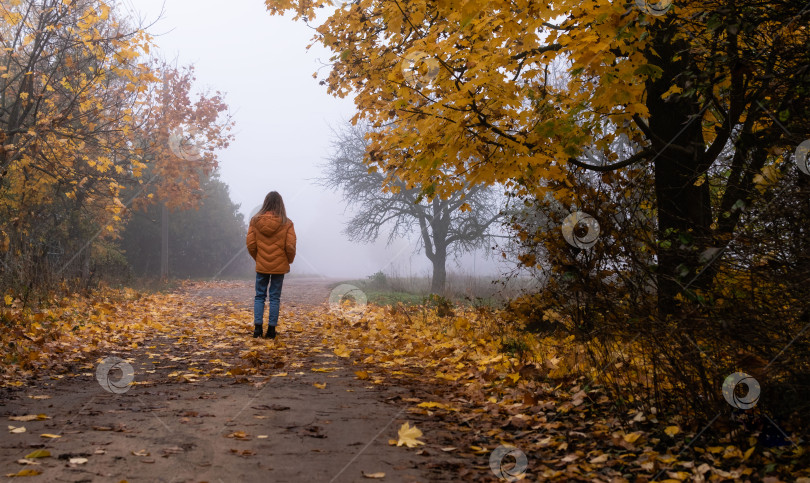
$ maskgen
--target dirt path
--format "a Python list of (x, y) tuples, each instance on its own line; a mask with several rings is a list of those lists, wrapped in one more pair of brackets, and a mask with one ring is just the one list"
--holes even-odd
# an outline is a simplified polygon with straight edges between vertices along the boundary
[[(26, 387), (2, 390), (0, 414), (10, 425), (27, 428), (23, 434), (0, 430), (0, 476), (28, 468), (41, 472), (30, 481), (102, 482), (111, 481), (148, 482), (369, 481), (363, 474), (385, 473), (384, 481), (454, 481), (459, 476), (448, 469), (444, 455), (388, 445), (403, 422), (414, 421), (403, 402), (421, 390), (373, 383), (357, 379), (350, 364), (306, 334), (307, 317), (324, 310), (330, 281), (313, 279), (285, 280), (278, 341), (251, 340), (251, 284), (247, 282), (220, 282), (191, 287), (176, 295), (176, 304), (150, 316), (171, 322), (171, 331), (150, 334), (136, 347), (88, 358), (84, 365), (69, 365), (64, 374), (42, 374)], [(118, 356), (133, 367), (135, 384), (118, 393), (106, 391), (97, 378), (98, 361), (106, 357)], [(35, 459), (36, 466), (17, 462), (38, 448), (50, 451), (50, 457)], [(49, 419), (17, 422), (8, 417), (43, 413)], [(110, 372), (113, 382), (118, 372)]]
[[(341, 281), (337, 279), (319, 278), (294, 278), (287, 276), (284, 281), (282, 292), (282, 308), (291, 310), (301, 308), (321, 306), (327, 303), (332, 285)], [(252, 310), (253, 293), (254, 289), (252, 281), (222, 281), (212, 285), (196, 286), (187, 292), (192, 296), (218, 302), (230, 302), (246, 309)]]

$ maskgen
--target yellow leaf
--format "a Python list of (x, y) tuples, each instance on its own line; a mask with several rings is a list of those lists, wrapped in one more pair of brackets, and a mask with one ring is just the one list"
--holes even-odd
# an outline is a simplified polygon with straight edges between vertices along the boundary
[(668, 426), (665, 430), (665, 434), (666, 434), (671, 437), (679, 433), (681, 429), (677, 426)]
[(369, 378), (369, 376), (368, 372), (364, 371), (355, 371), (355, 375), (356, 375), (358, 379), (365, 380)]
[(26, 432), (26, 428), (24, 427), (17, 427), (9, 425), (8, 428), (11, 433), (17, 434)]
[(44, 449), (40, 449), (32, 452), (24, 457), (30, 459), (35, 458), (39, 458), (50, 457), (51, 455), (50, 451)]
[(43, 433), (45, 434), (41, 434), (40, 437), (53, 439), (60, 438), (61, 438), (61, 435), (52, 434), (48, 433)]
[(345, 345), (341, 345), (334, 349), (334, 352), (337, 356), (342, 357), (349, 357), (351, 352)]
[(326, 383), (314, 383), (313, 385), (317, 388), (321, 389), (325, 389), (327, 385)]
[(385, 473), (384, 472), (366, 473), (364, 470), (362, 473), (365, 478), (376, 479), (384, 478), (385, 477)]
[(665, 454), (667, 455), (660, 455), (656, 458), (660, 461), (666, 464), (670, 464), (678, 460), (675, 457), (670, 454)]
[(632, 444), (633, 443), (639, 439), (639, 437), (643, 434), (640, 432), (634, 432), (625, 435), (624, 438), (625, 441)]
[(6, 304), (10, 306), (13, 302), (13, 297), (10, 295), (5, 295), (4, 299)]
[(755, 449), (755, 447), (750, 447), (744, 454), (744, 456), (742, 460), (744, 461), (748, 459), (754, 451)]
[(323, 373), (332, 372), (338, 369), (336, 368), (312, 368), (311, 370), (314, 372), (321, 372)]
[(9, 417), (10, 420), (15, 421), (20, 421), (25, 422), (37, 420), (41, 420), (50, 419), (47, 415), (43, 414), (29, 414), (31, 415), (17, 416), (13, 416)]
[(408, 422), (405, 422), (398, 431), (398, 437), (397, 446), (405, 445), (410, 448), (425, 444), (424, 442), (417, 440), (423, 435), (422, 431), (414, 426), (410, 426)]
[(423, 402), (417, 405), (419, 407), (430, 408), (439, 407), (443, 406), (443, 404), (438, 402), (434, 402), (430, 401), (432, 402)]
[(23, 469), (16, 473), (10, 473), (5, 475), (8, 477), (18, 477), (35, 476), (41, 474), (41, 472), (37, 470), (31, 469)]
[(713, 447), (707, 447), (706, 450), (714, 454), (722, 452), (725, 449), (721, 446), (715, 446)]

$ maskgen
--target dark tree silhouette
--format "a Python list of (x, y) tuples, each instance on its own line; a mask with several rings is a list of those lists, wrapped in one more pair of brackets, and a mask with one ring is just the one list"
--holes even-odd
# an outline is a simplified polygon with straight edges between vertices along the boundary
[(444, 293), (446, 278), (447, 256), (458, 255), (486, 246), (493, 235), (489, 228), (501, 217), (499, 197), (492, 187), (481, 185), (467, 185), (447, 199), (434, 198), (427, 200), (432, 193), (431, 187), (408, 186), (400, 180), (393, 180), (394, 191), (384, 191), (385, 174), (370, 170), (364, 160), (368, 145), (365, 135), (368, 129), (362, 126), (349, 126), (334, 132), (333, 151), (327, 162), (321, 184), (342, 194), (349, 207), (358, 210), (347, 223), (344, 232), (352, 241), (371, 242), (378, 238), (382, 230), (388, 230), (388, 243), (415, 230), (420, 236), (420, 246), (434, 267), (430, 290), (434, 293)]

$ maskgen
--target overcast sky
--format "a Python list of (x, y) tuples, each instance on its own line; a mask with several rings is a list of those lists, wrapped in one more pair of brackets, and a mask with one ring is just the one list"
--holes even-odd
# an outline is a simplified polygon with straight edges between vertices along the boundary
[[(382, 241), (372, 245), (353, 244), (340, 232), (349, 216), (339, 195), (326, 191), (314, 182), (329, 151), (331, 136), (330, 127), (346, 122), (354, 113), (353, 100), (332, 98), (312, 75), (317, 71), (322, 79), (328, 72), (329, 51), (317, 45), (307, 51), (313, 32), (310, 27), (286, 17), (273, 17), (265, 9), (263, 0), (242, 0), (227, 3), (209, 0), (132, 0), (130, 4), (148, 24), (161, 17), (150, 29), (164, 59), (176, 59), (180, 65), (195, 64), (198, 88), (224, 91), (236, 123), (235, 140), (228, 149), (219, 153), (221, 179), (230, 186), (231, 198), (246, 216), (260, 204), (268, 191), (278, 190), (284, 198), (289, 217), (294, 221), (298, 238), (298, 253), (292, 273), (315, 273), (332, 277), (361, 277), (395, 268), (401, 273), (428, 274), (429, 264), (422, 253), (414, 254), (415, 240), (399, 240), (389, 247)], [(463, 260), (466, 272), (494, 273), (497, 269), (480, 254)], [(459, 269), (451, 262), (448, 271)]]

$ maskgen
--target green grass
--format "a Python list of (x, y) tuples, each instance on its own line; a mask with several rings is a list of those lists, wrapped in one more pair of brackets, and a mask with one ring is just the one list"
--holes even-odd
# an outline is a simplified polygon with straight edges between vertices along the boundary
[[(365, 293), (368, 303), (383, 306), (392, 306), (400, 303), (411, 306), (422, 305), (431, 305), (437, 302), (431, 299), (431, 295), (423, 291), (421, 292), (408, 291), (390, 287), (388, 283), (380, 283), (380, 281), (355, 279), (342, 281), (331, 284), (330, 289), (342, 284), (349, 284), (358, 287)], [(458, 306), (486, 306), (497, 308), (503, 306), (503, 301), (493, 296), (487, 296), (470, 298), (462, 294), (456, 294), (450, 293), (446, 299)], [(397, 286), (397, 279), (392, 279), (393, 285)]]
[(425, 295), (414, 294), (405, 292), (364, 290), (367, 297), (368, 303), (378, 305), (390, 306), (399, 303), (406, 305), (420, 305), (424, 303), (426, 299)]

